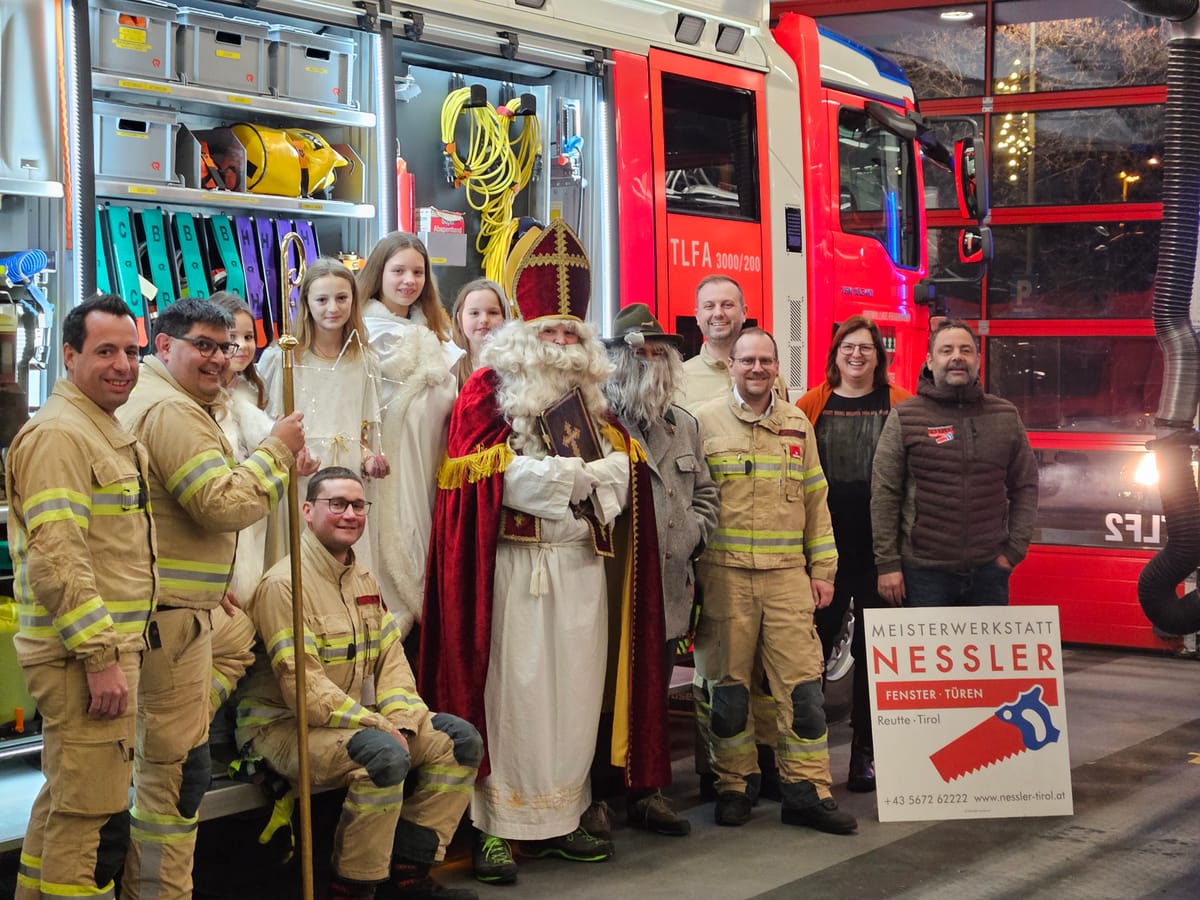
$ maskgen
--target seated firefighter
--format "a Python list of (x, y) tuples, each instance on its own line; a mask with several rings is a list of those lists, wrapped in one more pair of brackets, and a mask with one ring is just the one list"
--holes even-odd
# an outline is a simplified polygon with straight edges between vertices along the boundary
[[(360, 477), (346, 468), (328, 467), (311, 477), (302, 511), (308, 527), (301, 540), (305, 667), (305, 702), (309, 723), (310, 776), (314, 787), (345, 787), (348, 791), (334, 838), (330, 898), (372, 898), (377, 885), (390, 879), (394, 897), (463, 900), (476, 897), (475, 891), (446, 889), (429, 878), (431, 864), (441, 860), (468, 803), (482, 753), (482, 740), (473, 726), (452, 715), (431, 713), (417, 693), (394, 617), (382, 605), (376, 577), (356, 564), (352, 547), (362, 535), (369, 507)], [(270, 668), (260, 659), (239, 692), (237, 741), (294, 783), (300, 770), (294, 716), (297, 701), (290, 559), (282, 560), (265, 574), (248, 608), (265, 648)], [(406, 800), (404, 787), (411, 770), (417, 778)]]

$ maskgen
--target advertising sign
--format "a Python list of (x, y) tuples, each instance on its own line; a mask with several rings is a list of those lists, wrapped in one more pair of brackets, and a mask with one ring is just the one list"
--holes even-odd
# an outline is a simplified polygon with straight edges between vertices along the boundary
[(866, 646), (880, 821), (1067, 815), (1073, 813), (1058, 612), (1057, 607), (1009, 607), (864, 609)]

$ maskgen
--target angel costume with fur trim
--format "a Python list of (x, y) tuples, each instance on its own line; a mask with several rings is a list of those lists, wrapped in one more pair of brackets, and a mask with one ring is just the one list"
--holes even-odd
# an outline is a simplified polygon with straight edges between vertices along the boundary
[[(306, 446), (313, 457), (319, 459), (321, 467), (342, 466), (361, 474), (364, 457), (363, 440), (374, 454), (379, 452), (380, 415), (379, 392), (379, 363), (369, 348), (360, 345), (357, 355), (344, 351), (335, 361), (320, 357), (310, 348), (295, 358), (293, 370), (295, 409), (304, 414)], [(283, 353), (276, 344), (263, 352), (257, 368), (267, 388), (268, 414), (282, 416), (282, 377)], [(376, 569), (372, 538), (381, 528), (373, 513), (368, 519), (364, 535), (355, 546), (356, 559), (360, 565), (374, 573)], [(364, 478), (367, 496), (373, 503), (389, 489), (388, 479), (381, 483)], [(307, 491), (308, 477), (298, 478), (298, 496), (303, 499)]]
[[(243, 378), (238, 377), (227, 391), (225, 404), (219, 408), (216, 418), (233, 449), (236, 462), (242, 463), (271, 432), (275, 422), (268, 413), (257, 406), (257, 389)], [(267, 567), (276, 560), (267, 558), (268, 517), (259, 520), (239, 533), (230, 588), (239, 602), (245, 603), (249, 600)]]
[(371, 346), (379, 360), (381, 379), (382, 450), (391, 464), (391, 477), (375, 493), (376, 548), (374, 573), (380, 584), (384, 600), (405, 635), (420, 621), (437, 473), (445, 453), (448, 422), (457, 394), (456, 366), (464, 351), (449, 342), (442, 342), (427, 325), (419, 306), (412, 307), (408, 318), (393, 313), (378, 299), (366, 301), (363, 312)]

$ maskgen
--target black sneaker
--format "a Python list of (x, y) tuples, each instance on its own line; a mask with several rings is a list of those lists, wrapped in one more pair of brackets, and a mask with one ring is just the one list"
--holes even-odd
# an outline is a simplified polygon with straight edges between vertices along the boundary
[(472, 849), (472, 859), (475, 879), (491, 884), (511, 884), (517, 882), (518, 868), (513, 856), (510, 844), (505, 839), (479, 832), (476, 836)]
[(668, 799), (659, 790), (637, 800), (629, 802), (627, 812), (629, 822), (636, 827), (671, 836), (687, 836), (691, 829), (690, 822), (676, 813)]
[(719, 793), (715, 808), (715, 821), (718, 826), (742, 826), (751, 819), (752, 800), (745, 794), (733, 790)]
[(610, 840), (599, 838), (590, 834), (581, 827), (568, 834), (546, 840), (534, 841), (523, 841), (520, 848), (523, 855), (538, 858), (557, 856), (566, 860), (584, 862), (598, 862), (606, 860), (615, 854), (614, 846)]
[(815, 805), (799, 808), (782, 808), (781, 819), (784, 824), (810, 827), (826, 833), (844, 835), (853, 833), (857, 828), (857, 820), (848, 813), (841, 811), (833, 798), (826, 798)]

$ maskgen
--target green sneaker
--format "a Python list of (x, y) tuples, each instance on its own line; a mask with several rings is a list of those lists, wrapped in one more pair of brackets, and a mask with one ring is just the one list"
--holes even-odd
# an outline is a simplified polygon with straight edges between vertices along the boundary
[(584, 862), (599, 862), (609, 859), (615, 852), (612, 842), (592, 835), (581, 827), (568, 834), (547, 840), (522, 842), (522, 854), (538, 858), (557, 856), (566, 860)]
[(472, 859), (475, 879), (491, 884), (510, 884), (517, 882), (518, 868), (507, 840), (478, 831), (472, 850)]

